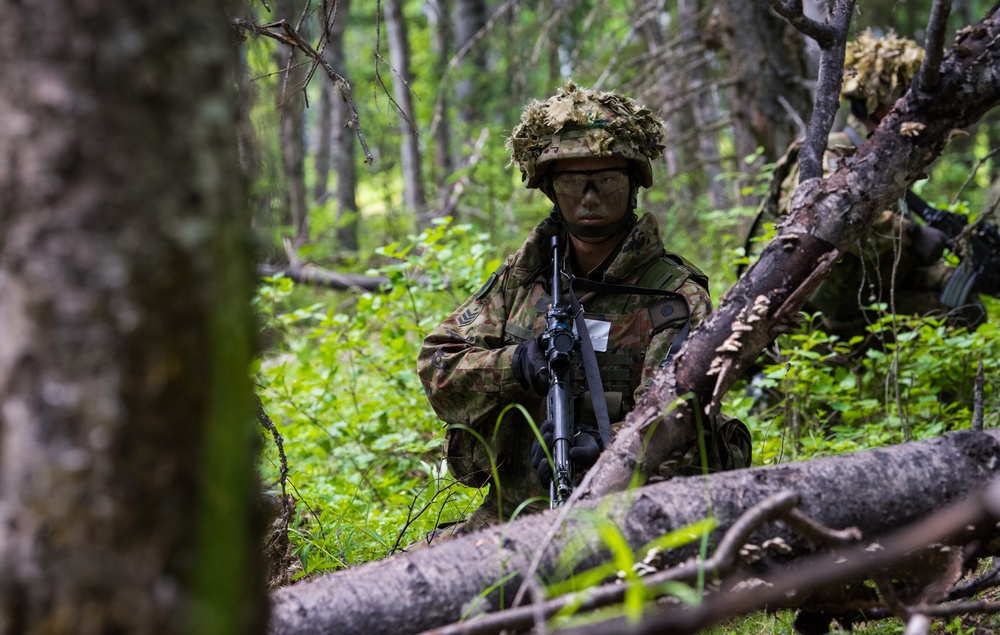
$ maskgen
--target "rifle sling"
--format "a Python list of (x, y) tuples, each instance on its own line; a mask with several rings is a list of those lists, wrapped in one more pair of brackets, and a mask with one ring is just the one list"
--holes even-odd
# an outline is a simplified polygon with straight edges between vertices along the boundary
[[(581, 304), (574, 290), (574, 286), (579, 286), (583, 290), (609, 294), (651, 295), (679, 297), (687, 307), (687, 301), (679, 294), (675, 292), (643, 287), (636, 287), (599, 282), (570, 276), (569, 292), (571, 307), (575, 317), (588, 387), (603, 446), (608, 447), (611, 441), (611, 427), (605, 395), (596, 356), (583, 313)], [(690, 330), (690, 311), (686, 321), (672, 343), (665, 360), (661, 363), (661, 367), (669, 362), (686, 338)]]
[(575, 317), (587, 383), (602, 442), (602, 448), (610, 446), (611, 438), (611, 430), (608, 410), (596, 357), (580, 303), (573, 289), (573, 285), (571, 280), (569, 291), (571, 307)]

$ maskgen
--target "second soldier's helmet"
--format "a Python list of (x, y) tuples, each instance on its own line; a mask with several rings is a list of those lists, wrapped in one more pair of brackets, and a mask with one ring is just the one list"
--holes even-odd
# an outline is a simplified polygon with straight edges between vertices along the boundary
[(527, 188), (538, 188), (551, 162), (560, 159), (587, 157), (615, 157), (627, 159), (634, 169), (639, 186), (648, 187), (653, 183), (650, 161), (662, 155), (663, 122), (653, 113), (629, 98), (615, 93), (589, 90), (569, 81), (553, 96), (543, 101), (534, 100), (524, 108), (520, 121), (507, 141), (512, 163), (521, 170)]
[(855, 40), (847, 44), (845, 52), (844, 77), (841, 93), (842, 98), (863, 102), (869, 114), (875, 112), (880, 104), (891, 106), (909, 87), (923, 60), (924, 51), (915, 41), (898, 37), (891, 31), (883, 37), (877, 37), (868, 28)]

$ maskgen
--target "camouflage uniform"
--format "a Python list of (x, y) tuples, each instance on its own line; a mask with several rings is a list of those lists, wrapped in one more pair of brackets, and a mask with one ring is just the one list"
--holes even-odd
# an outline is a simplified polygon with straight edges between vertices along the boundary
[[(698, 325), (711, 310), (705, 275), (679, 257), (666, 252), (655, 219), (648, 215), (637, 221), (633, 214), (638, 188), (652, 185), (651, 161), (662, 155), (663, 122), (652, 112), (620, 94), (586, 89), (569, 81), (547, 100), (529, 102), (507, 142), (512, 164), (521, 170), (527, 188), (540, 188), (556, 205), (552, 215), (537, 226), (517, 253), (509, 257), (478, 292), (426, 337), (418, 361), (418, 373), (437, 416), (449, 424), (445, 445), (448, 463), (454, 476), (468, 486), (491, 488), (484, 503), (463, 526), (468, 531), (509, 519), (515, 514), (544, 507), (548, 492), (542, 490), (531, 462), (533, 431), (521, 411), (507, 406), (519, 404), (539, 427), (545, 418), (544, 398), (524, 387), (513, 369), (515, 351), (534, 347), (533, 339), (546, 329), (546, 314), (551, 301), (551, 236), (622, 237), (603, 263), (588, 275), (591, 292), (584, 281), (576, 283), (586, 319), (596, 321), (590, 328), (610, 421), (621, 422), (667, 357), (683, 327)], [(627, 162), (629, 177), (628, 200), (614, 222), (591, 228), (571, 223), (560, 209), (551, 170), (560, 160), (565, 165), (596, 158), (609, 158), (614, 166)], [(749, 465), (750, 434), (739, 420), (726, 418), (724, 426), (707, 425), (710, 470)], [(597, 426), (580, 355), (575, 355), (573, 375), (574, 410), (583, 425)], [(666, 291), (661, 295), (595, 287), (593, 283)], [(571, 271), (570, 257), (562, 270)], [(605, 328), (608, 336), (595, 337)]]
[[(978, 297), (970, 296), (967, 307), (952, 310), (941, 302), (941, 293), (955, 269), (941, 260), (926, 262), (915, 251), (910, 237), (915, 221), (900, 214), (898, 209), (884, 211), (863, 236), (846, 250), (841, 259), (803, 307), (806, 312), (821, 312), (823, 329), (844, 339), (864, 334), (866, 327), (878, 317), (878, 313), (864, 308), (876, 303), (891, 304), (896, 314), (947, 317), (951, 323), (961, 326), (975, 326), (984, 316)], [(788, 214), (792, 195), (798, 184), (799, 170), (797, 155), (800, 143), (796, 141), (778, 164), (771, 189), (762, 205), (763, 218), (778, 219)], [(855, 153), (856, 147), (851, 138), (863, 138), (863, 124), (852, 115), (847, 122), (854, 133), (838, 132), (830, 134), (823, 160), (825, 177), (835, 171), (843, 160)]]
[[(529, 458), (533, 432), (518, 409), (508, 410), (497, 424), (499, 413), (510, 403), (522, 404), (539, 426), (544, 418), (544, 399), (523, 388), (513, 375), (510, 362), (517, 345), (546, 330), (545, 314), (551, 301), (545, 271), (550, 268), (548, 247), (552, 234), (566, 230), (550, 216), (533, 230), (520, 250), (509, 258), (474, 295), (426, 337), (418, 361), (418, 371), (430, 401), (439, 417), (450, 424), (445, 448), (452, 473), (468, 486), (493, 485), (486, 503), (465, 526), (468, 530), (509, 518), (520, 503), (549, 494), (540, 487)], [(687, 300), (688, 307), (677, 306), (679, 299), (663, 296), (589, 293), (581, 295), (585, 318), (611, 322), (607, 352), (596, 352), (611, 421), (621, 421), (650, 381), (690, 314), (693, 327), (702, 321), (711, 309), (706, 276), (682, 259), (665, 251), (655, 218), (646, 214), (623, 239), (620, 249), (597, 275), (601, 282), (674, 291)], [(581, 381), (585, 374), (579, 361), (573, 382), (579, 403), (590, 402)], [(490, 452), (495, 457), (500, 483), (492, 483)], [(593, 422), (593, 411), (583, 407), (583, 423)], [(530, 511), (545, 507), (544, 502), (533, 502)]]

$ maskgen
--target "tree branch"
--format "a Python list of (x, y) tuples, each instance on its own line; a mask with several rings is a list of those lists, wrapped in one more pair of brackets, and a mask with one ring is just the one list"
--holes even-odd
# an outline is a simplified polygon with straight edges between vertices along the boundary
[(800, 32), (812, 38), (825, 50), (835, 45), (835, 41), (839, 36), (837, 27), (821, 23), (805, 16), (803, 10), (803, 4), (801, 0), (769, 0), (772, 9), (779, 15), (783, 17)]
[(817, 38), (807, 31), (803, 33), (815, 38), (821, 49), (814, 109), (810, 118), (804, 143), (799, 153), (800, 173), (800, 182), (815, 178), (822, 178), (823, 174), (822, 157), (826, 149), (829, 134), (835, 117), (839, 109), (845, 50), (855, 0), (836, 0), (831, 16), (831, 22), (822, 39)]
[(928, 22), (924, 48), (925, 52), (921, 66), (913, 83), (918, 90), (933, 90), (937, 87), (940, 77), (940, 67), (944, 50), (944, 39), (951, 7), (951, 0), (934, 0)]
[[(303, 38), (299, 34), (286, 20), (280, 20), (265, 25), (261, 25), (239, 18), (234, 17), (230, 19), (232, 25), (256, 35), (270, 38), (300, 50), (322, 67), (347, 105), (350, 112), (350, 125), (354, 130), (363, 150), (366, 163), (370, 165), (374, 162), (374, 157), (369, 149), (360, 125), (357, 107), (352, 98), (350, 84), (339, 74), (333, 69), (332, 65)], [(279, 27), (285, 32), (283, 33), (272, 30)]]

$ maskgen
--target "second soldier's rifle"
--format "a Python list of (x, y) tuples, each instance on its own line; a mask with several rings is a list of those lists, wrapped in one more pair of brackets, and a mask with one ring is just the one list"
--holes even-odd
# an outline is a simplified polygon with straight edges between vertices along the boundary
[[(962, 254), (963, 258), (943, 290), (941, 298), (943, 305), (954, 308), (964, 304), (969, 294), (974, 292), (997, 296), (1000, 292), (1000, 232), (995, 224), (983, 221), (973, 226), (967, 236), (969, 248)], [(967, 219), (964, 215), (933, 207), (916, 194), (907, 189), (904, 198), (907, 208), (919, 216), (927, 225), (944, 233), (955, 252), (956, 240), (966, 229)]]
[(559, 236), (553, 236), (552, 241), (552, 251), (553, 261), (551, 287), (551, 304), (546, 315), (547, 327), (542, 339), (549, 370), (549, 389), (547, 395), (547, 417), (554, 427), (552, 451), (553, 471), (550, 487), (550, 503), (553, 508), (560, 506), (570, 497), (575, 483), (575, 471), (570, 456), (576, 425), (572, 392), (573, 376), (573, 355), (579, 347), (579, 339), (574, 333), (572, 327), (573, 314), (570, 305), (564, 301), (562, 286), (562, 262)]

